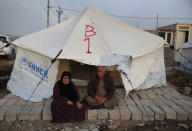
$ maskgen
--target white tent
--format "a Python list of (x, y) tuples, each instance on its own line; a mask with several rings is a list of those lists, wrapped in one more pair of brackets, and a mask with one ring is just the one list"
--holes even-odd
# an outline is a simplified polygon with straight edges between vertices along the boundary
[[(191, 64), (192, 61), (192, 41), (191, 41), (189, 42), (188, 42), (184, 44), (183, 44), (181, 48), (182, 48), (182, 53), (184, 57), (181, 57), (181, 67), (185, 69), (187, 71), (192, 71), (192, 63)], [(189, 62), (190, 60), (191, 62)]]
[[(13, 42), (18, 48), (18, 50), (12, 74), (7, 86), (12, 93), (21, 97), (26, 100), (33, 91), (41, 76), (46, 76), (30, 100), (31, 101), (39, 101), (43, 98), (49, 98), (52, 94), (53, 87), (56, 80), (57, 73), (59, 72), (58, 65), (63, 59), (69, 59), (91, 65), (101, 65), (101, 59), (103, 56), (110, 55), (132, 56), (133, 60), (132, 61), (131, 67), (125, 69), (130, 70), (129, 78), (130, 82), (125, 75), (121, 74), (126, 93), (133, 89), (143, 89), (153, 87), (159, 87), (166, 84), (163, 47), (165, 42), (162, 38), (152, 34), (125, 24), (105, 14), (99, 10), (91, 6), (90, 6), (72, 18), (54, 26), (20, 38)], [(50, 65), (51, 58), (52, 60), (62, 48), (63, 50), (57, 61), (53, 65), (48, 73), (44, 70)], [(130, 81), (133, 83), (131, 87)]]

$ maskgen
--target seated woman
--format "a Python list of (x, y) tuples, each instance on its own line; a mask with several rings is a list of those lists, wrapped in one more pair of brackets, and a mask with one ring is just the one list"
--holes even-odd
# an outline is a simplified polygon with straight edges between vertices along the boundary
[(78, 91), (74, 84), (71, 80), (71, 76), (70, 72), (66, 71), (62, 74), (60, 81), (56, 82), (53, 93), (53, 102), (51, 103), (52, 121), (54, 123), (61, 123), (73, 121), (80, 122), (85, 120), (85, 113), (87, 108), (85, 103), (81, 103)]

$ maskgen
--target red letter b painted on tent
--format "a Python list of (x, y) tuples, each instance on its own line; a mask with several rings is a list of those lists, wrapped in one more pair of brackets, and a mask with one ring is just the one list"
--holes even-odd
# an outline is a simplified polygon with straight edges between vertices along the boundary
[(94, 31), (94, 27), (90, 26), (91, 25), (86, 25), (85, 36), (86, 37), (90, 37), (96, 35), (96, 32)]

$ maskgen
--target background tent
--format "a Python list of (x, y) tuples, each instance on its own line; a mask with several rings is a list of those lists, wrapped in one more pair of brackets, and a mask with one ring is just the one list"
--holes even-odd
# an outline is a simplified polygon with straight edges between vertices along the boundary
[[(12, 93), (26, 99), (29, 97), (42, 75), (46, 76), (45, 77), (42, 83), (30, 100), (33, 101), (39, 101), (43, 98), (49, 98), (52, 94), (52, 89), (57, 77), (61, 71), (59, 67), (67, 59), (72, 60), (91, 65), (102, 65), (101, 60), (104, 56), (111, 55), (112, 58), (115, 55), (122, 56), (132, 56), (132, 62), (130, 67), (129, 57), (126, 57), (128, 63), (121, 61), (121, 66), (126, 65), (123, 72), (129, 72), (129, 81), (126, 75), (121, 74), (124, 86), (127, 94), (132, 88), (130, 82), (131, 81), (134, 89), (143, 89), (158, 86), (166, 85), (163, 46), (165, 42), (162, 38), (152, 34), (125, 24), (105, 14), (94, 7), (91, 6), (70, 19), (51, 27), (29, 35), (20, 38), (13, 42), (18, 48), (18, 50), (12, 74), (7, 86)], [(57, 61), (53, 65), (48, 73), (44, 70), (49, 66), (52, 57), (53, 59), (62, 48), (63, 50)], [(114, 59), (110, 58), (109, 61)]]
[[(181, 67), (185, 69), (187, 71), (192, 71), (192, 63), (191, 64), (192, 61), (192, 41), (191, 41), (189, 42), (188, 42), (184, 44), (183, 44), (181, 48), (182, 48), (182, 53), (184, 57), (181, 57)], [(190, 60), (191, 62), (189, 62)]]

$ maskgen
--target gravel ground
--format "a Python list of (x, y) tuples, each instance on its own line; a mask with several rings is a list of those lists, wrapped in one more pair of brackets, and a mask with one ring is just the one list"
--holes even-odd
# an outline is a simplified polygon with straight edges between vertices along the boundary
[(22, 121), (6, 122), (4, 121), (0, 122), (0, 131), (27, 131), (25, 130), (32, 131), (80, 131), (191, 131), (192, 129), (192, 122), (190, 121), (166, 121), (146, 122), (146, 123), (139, 121), (113, 121), (109, 120), (107, 121), (100, 121), (92, 122), (88, 121), (80, 123), (72, 123), (58, 124), (50, 123), (50, 121)]

